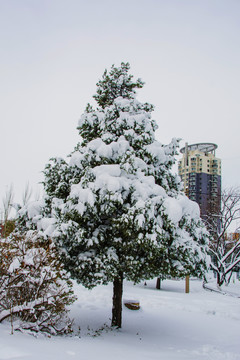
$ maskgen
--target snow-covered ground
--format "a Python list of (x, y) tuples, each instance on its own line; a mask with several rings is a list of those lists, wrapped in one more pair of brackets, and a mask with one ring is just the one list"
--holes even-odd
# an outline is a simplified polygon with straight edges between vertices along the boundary
[[(35, 337), (25, 334), (17, 333), (10, 335), (10, 326), (6, 323), (0, 325), (0, 359), (33, 360), (92, 360), (121, 359), (140, 360), (151, 359), (174, 360), (235, 360), (240, 359), (240, 298), (203, 290), (201, 281), (195, 280), (190, 281), (190, 294), (185, 294), (185, 281), (167, 280), (162, 283), (162, 290), (155, 290), (155, 281), (148, 281), (145, 287), (143, 283), (135, 286), (130, 283), (124, 283), (124, 299), (140, 300), (141, 309), (136, 312), (123, 307), (123, 326), (121, 330), (111, 330), (109, 326), (111, 317), (112, 285), (100, 286), (90, 291), (76, 285), (75, 290), (79, 298), (71, 308), (71, 314), (75, 319), (75, 331), (80, 328), (78, 336), (66, 337)], [(231, 289), (234, 294), (240, 293), (240, 283), (236, 282)]]

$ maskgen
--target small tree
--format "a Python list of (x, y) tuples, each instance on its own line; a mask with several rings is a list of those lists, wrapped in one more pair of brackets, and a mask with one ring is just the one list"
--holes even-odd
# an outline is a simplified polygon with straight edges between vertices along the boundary
[(32, 190), (29, 184), (29, 183), (28, 181), (23, 192), (22, 197), (22, 202), (23, 206), (27, 205), (29, 202), (32, 195)]
[(221, 195), (221, 207), (220, 211), (209, 214), (206, 223), (212, 236), (212, 239), (210, 243), (210, 251), (212, 255), (212, 259), (211, 268), (217, 273), (217, 283), (220, 287), (224, 282), (228, 284), (230, 281), (233, 271), (236, 270), (240, 262), (240, 241), (230, 237), (230, 228), (232, 232), (237, 232), (239, 229), (237, 222), (240, 218), (240, 192), (239, 188), (230, 188), (223, 191)]
[(142, 88), (143, 82), (139, 79), (133, 82), (133, 76), (128, 74), (129, 64), (122, 63), (120, 68), (112, 67), (110, 72), (105, 71), (102, 79), (97, 83), (97, 93), (94, 97), (99, 107), (95, 110), (89, 104), (79, 122), (78, 129), (82, 139), (70, 156), (70, 162), (57, 158), (52, 159), (45, 169), (44, 187), (46, 195), (42, 202), (33, 203), (19, 212), (20, 222), (23, 227), (32, 227), (52, 236), (61, 253), (66, 268), (76, 280), (88, 288), (113, 281), (113, 295), (112, 326), (122, 327), (122, 304), (123, 278), (136, 282), (162, 274), (171, 274), (175, 276), (184, 276), (191, 273), (201, 277), (206, 269), (206, 255), (208, 234), (199, 217), (199, 208), (182, 193), (180, 179), (171, 173), (171, 169), (179, 142), (175, 139), (166, 147), (155, 140), (154, 133), (157, 127), (155, 121), (151, 119), (152, 105), (138, 102), (135, 95), (135, 88)]
[(6, 319), (10, 319), (15, 330), (47, 333), (52, 335), (65, 333), (71, 331), (71, 322), (67, 316), (66, 306), (72, 303), (75, 299), (73, 295), (72, 286), (64, 270), (54, 246), (50, 239), (47, 241), (43, 239), (36, 233), (31, 232), (24, 235), (13, 233), (8, 238), (0, 240), (1, 251), (0, 256), (0, 323)]

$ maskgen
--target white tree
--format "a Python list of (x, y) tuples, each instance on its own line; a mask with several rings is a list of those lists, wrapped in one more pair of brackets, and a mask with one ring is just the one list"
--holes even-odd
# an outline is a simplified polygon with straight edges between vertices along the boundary
[(30, 199), (32, 195), (32, 190), (29, 184), (29, 183), (28, 181), (23, 192), (22, 197), (22, 203), (24, 206), (27, 205), (30, 200)]
[(209, 213), (206, 223), (212, 236), (212, 239), (210, 243), (210, 249), (212, 256), (211, 268), (216, 272), (218, 285), (221, 286), (224, 282), (228, 284), (230, 281), (233, 271), (236, 270), (240, 263), (240, 241), (230, 237), (230, 232), (239, 231), (238, 221), (240, 218), (240, 188), (230, 188), (223, 191), (221, 195), (221, 211)]
[(143, 279), (148, 279), (161, 274), (165, 275), (184, 276), (188, 274), (203, 276), (206, 266), (208, 234), (200, 219), (198, 205), (189, 200), (181, 191), (181, 186), (179, 177), (171, 173), (171, 168), (174, 163), (178, 141), (174, 138), (169, 145), (165, 146), (155, 140), (154, 133), (157, 127), (155, 121), (151, 119), (152, 105), (147, 103), (143, 104), (136, 100), (135, 88), (142, 88), (143, 82), (139, 79), (133, 82), (133, 76), (128, 74), (129, 64), (122, 63), (120, 68), (112, 67), (110, 72), (105, 71), (102, 78), (97, 85), (97, 93), (94, 97), (99, 107), (95, 110), (89, 104), (80, 120), (78, 128), (82, 141), (77, 145), (68, 162), (58, 158), (52, 159), (45, 169), (45, 179), (44, 184), (46, 195), (43, 201), (35, 203), (21, 210), (19, 222), (23, 228), (31, 227), (42, 231), (44, 235), (51, 235), (61, 252), (66, 268), (77, 281), (89, 288), (113, 281), (113, 297), (112, 326), (122, 327), (122, 303), (123, 279), (138, 282)]

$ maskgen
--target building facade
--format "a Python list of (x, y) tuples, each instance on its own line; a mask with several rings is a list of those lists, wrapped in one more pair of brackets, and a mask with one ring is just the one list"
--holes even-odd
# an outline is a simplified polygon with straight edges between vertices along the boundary
[(185, 194), (192, 200), (197, 202), (200, 208), (201, 216), (204, 220), (210, 214), (219, 214), (221, 203), (221, 160), (215, 156), (217, 145), (210, 143), (201, 143), (189, 145), (186, 142), (185, 147), (180, 150), (183, 155), (178, 164), (178, 172), (183, 182)]

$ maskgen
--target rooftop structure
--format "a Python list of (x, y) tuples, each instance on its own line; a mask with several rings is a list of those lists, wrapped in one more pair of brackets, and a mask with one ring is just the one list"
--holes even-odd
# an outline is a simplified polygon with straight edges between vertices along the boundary
[(211, 153), (215, 155), (215, 150), (219, 147), (216, 144), (212, 143), (200, 143), (189, 145), (186, 143), (185, 147), (183, 147), (180, 151), (181, 153), (185, 153), (187, 151), (191, 151), (198, 150), (206, 154), (209, 153)]

